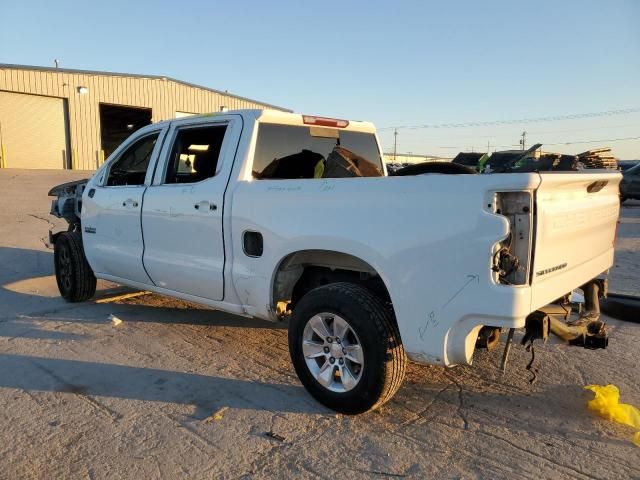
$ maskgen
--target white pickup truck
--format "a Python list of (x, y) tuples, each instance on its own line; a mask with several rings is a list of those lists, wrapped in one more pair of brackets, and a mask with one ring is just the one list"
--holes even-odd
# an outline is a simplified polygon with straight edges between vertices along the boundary
[(265, 110), (244, 110), (173, 120), (147, 126), (127, 139), (88, 181), (73, 182), (52, 188), (52, 213), (69, 221), (69, 231), (54, 234), (56, 275), (61, 295), (71, 302), (92, 298), (98, 278), (202, 304), (228, 312), (272, 321), (289, 320), (289, 352), (300, 381), (316, 399), (339, 412), (356, 413), (378, 407), (393, 396), (402, 382), (407, 357), (419, 363), (445, 365), (470, 364), (482, 326), (509, 329), (525, 327), (531, 313), (606, 272), (612, 264), (619, 207), (617, 172), (597, 170), (576, 172), (387, 176), (374, 126), (366, 122), (340, 120)]

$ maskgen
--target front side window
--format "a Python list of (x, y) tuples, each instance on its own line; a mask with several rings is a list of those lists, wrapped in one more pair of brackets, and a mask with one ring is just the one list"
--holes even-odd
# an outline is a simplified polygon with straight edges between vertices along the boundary
[(213, 177), (216, 171), (222, 145), (226, 130), (226, 125), (185, 128), (178, 130), (169, 160), (165, 180), (165, 184), (188, 183), (195, 183)]
[(305, 126), (292, 126), (262, 123), (259, 127), (253, 166), (253, 177), (259, 179), (283, 179), (361, 177), (383, 176), (382, 160), (374, 134)]
[(160, 132), (156, 132), (137, 141), (123, 152), (113, 164), (110, 168), (107, 180), (107, 186), (139, 186), (144, 184), (146, 174), (154, 148)]

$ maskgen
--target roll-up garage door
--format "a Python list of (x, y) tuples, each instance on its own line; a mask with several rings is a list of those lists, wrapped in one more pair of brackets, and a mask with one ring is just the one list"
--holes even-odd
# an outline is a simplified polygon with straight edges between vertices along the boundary
[(0, 144), (1, 166), (5, 168), (50, 169), (65, 169), (67, 154), (67, 144), (65, 122), (65, 107), (63, 99), (0, 91)]

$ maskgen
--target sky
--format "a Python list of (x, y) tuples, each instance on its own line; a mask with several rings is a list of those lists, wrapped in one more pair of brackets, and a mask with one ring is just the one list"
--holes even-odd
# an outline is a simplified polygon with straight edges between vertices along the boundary
[[(57, 1), (0, 0), (0, 63), (51, 66), (57, 58), (61, 67), (145, 74), (164, 75), (311, 114), (375, 122), (385, 151), (394, 151), (393, 127), (427, 125), (431, 128), (398, 128), (397, 152), (452, 157), (459, 151), (516, 148), (524, 130), (527, 144), (544, 143), (543, 150), (571, 153), (608, 145), (619, 159), (640, 159), (640, 0), (432, 1), (224, 1), (166, 0), (144, 1)], [(600, 115), (570, 120), (513, 122), (519, 120), (617, 111), (635, 109), (633, 113)], [(446, 127), (441, 125), (505, 121), (509, 123), (497, 125)]]

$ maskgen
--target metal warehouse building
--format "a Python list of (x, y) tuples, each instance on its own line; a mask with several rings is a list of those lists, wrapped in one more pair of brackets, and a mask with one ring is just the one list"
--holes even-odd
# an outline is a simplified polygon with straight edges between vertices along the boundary
[(259, 108), (286, 109), (166, 77), (16, 65), (0, 64), (0, 167), (9, 168), (71, 169), (92, 170), (97, 168), (120, 143), (134, 131), (150, 123), (193, 114), (219, 111), (224, 109)]

